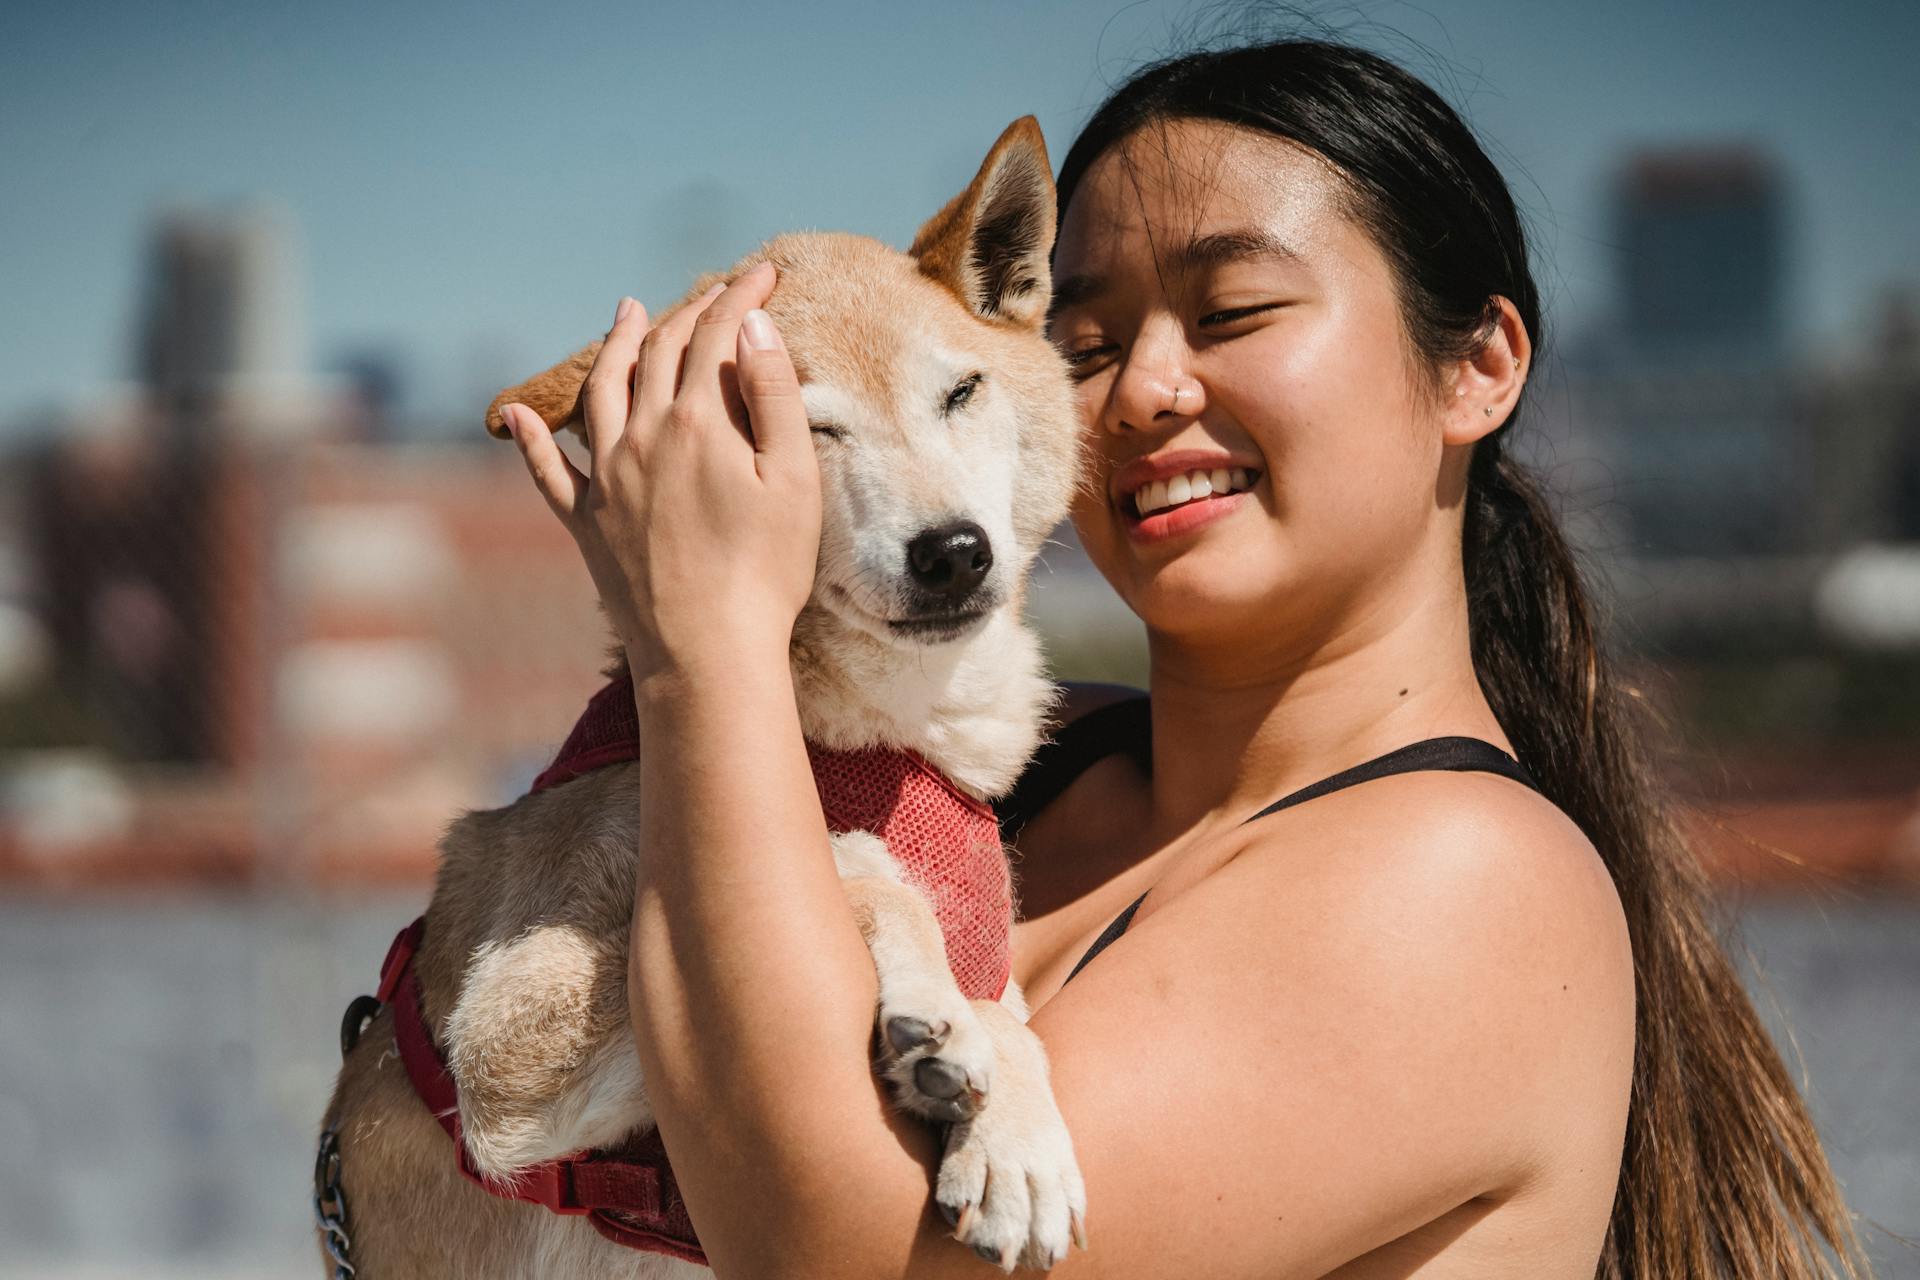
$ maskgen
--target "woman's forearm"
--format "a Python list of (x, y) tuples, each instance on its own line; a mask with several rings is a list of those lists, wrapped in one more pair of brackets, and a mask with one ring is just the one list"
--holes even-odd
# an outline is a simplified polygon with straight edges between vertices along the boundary
[(915, 1156), (892, 1139), (868, 1057), (875, 993), (874, 970), (835, 872), (782, 653), (779, 661), (739, 662), (701, 672), (677, 672), (643, 681), (636, 695), (642, 742), (640, 866), (630, 955), (629, 1005), (650, 1098), (699, 1232), (718, 1270), (760, 1275), (777, 1238), (784, 1274), (803, 1274), (808, 1241), (842, 1240), (833, 1219), (874, 1226), (857, 1188), (864, 1170), (923, 1203), (926, 1185)]
[(553, 442), (551, 426), (520, 404), (501, 409), (544, 499), (575, 540), (629, 656), (641, 737), (640, 861), (629, 960), (629, 1009), (648, 1094), (699, 1237), (723, 1276), (898, 1274), (925, 1226), (931, 1135), (887, 1113), (867, 1061), (875, 995), (874, 971), (835, 873), (802, 741), (787, 665), (787, 639), (814, 586), (821, 512), (818, 466), (798, 378), (764, 306), (776, 277), (764, 261), (671, 314), (648, 334), (645, 311), (625, 298), (579, 392), (593, 466), (584, 474)]

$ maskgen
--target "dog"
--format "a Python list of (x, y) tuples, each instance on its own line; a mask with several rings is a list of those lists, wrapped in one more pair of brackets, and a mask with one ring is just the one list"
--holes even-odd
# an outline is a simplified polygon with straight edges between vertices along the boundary
[[(974, 815), (1009, 789), (1039, 741), (1055, 694), (1022, 613), (1028, 571), (1079, 482), (1078, 416), (1066, 367), (1044, 336), (1055, 213), (1051, 170), (1037, 122), (1027, 116), (1001, 134), (970, 185), (923, 226), (905, 254), (865, 237), (825, 233), (783, 234), (686, 296), (771, 259), (779, 276), (768, 306), (798, 371), (820, 462), (824, 518), (814, 591), (794, 630), (790, 657), (800, 720), (816, 764), (874, 753), (928, 769), (921, 789)], [(604, 764), (585, 740), (561, 782), (450, 824), (425, 921), (395, 945), (377, 1006), (366, 996), (349, 1011), (345, 1060), (324, 1119), (316, 1195), (330, 1274), (384, 1277), (671, 1277), (709, 1274), (657, 1216), (685, 1211), (669, 1193), (644, 1214), (590, 1213), (594, 1227), (510, 1196), (581, 1211), (534, 1176), (571, 1153), (636, 1151), (653, 1123), (626, 1010), (628, 937), (637, 859), (637, 768)], [(962, 992), (928, 885), (874, 830), (836, 830), (833, 855), (877, 968), (876, 1065), (903, 1110), (949, 1127), (934, 1192), (961, 1241), (1002, 1266), (1052, 1266), (1080, 1236), (1085, 1190), (1017, 984)], [(502, 436), (501, 404), (524, 403), (554, 428), (580, 426), (580, 392), (598, 343), (495, 399), (487, 425)], [(987, 1168), (1019, 1171), (1048, 1188), (1029, 1205), (982, 1203)], [(597, 712), (618, 715), (623, 672), (617, 657)], [(997, 910), (1002, 959), (1013, 906), (1006, 896)], [(1005, 853), (988, 823), (991, 851), (1006, 884)], [(458, 1093), (436, 1109), (422, 1102), (437, 1087)]]

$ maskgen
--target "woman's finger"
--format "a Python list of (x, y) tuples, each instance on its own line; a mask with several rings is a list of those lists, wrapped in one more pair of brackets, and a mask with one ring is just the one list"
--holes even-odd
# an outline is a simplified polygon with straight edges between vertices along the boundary
[(640, 350), (631, 415), (631, 420), (656, 423), (662, 420), (676, 396), (682, 373), (682, 365), (690, 335), (701, 314), (725, 288), (725, 281), (710, 287), (704, 294), (683, 306), (668, 317), (648, 335)]
[(683, 373), (682, 387), (702, 404), (720, 404), (720, 367), (723, 361), (734, 358), (741, 322), (748, 311), (760, 307), (767, 301), (775, 284), (776, 272), (771, 262), (762, 261), (735, 279), (698, 317), (688, 347)]
[(523, 456), (538, 488), (556, 515), (569, 524), (584, 495), (587, 480), (566, 456), (543, 421), (529, 409), (517, 404), (502, 406), (501, 415)]
[(765, 311), (756, 307), (745, 313), (739, 331), (736, 356), (740, 389), (751, 427), (754, 447), (762, 460), (763, 475), (767, 464), (782, 468), (790, 464), (815, 465), (809, 423), (797, 376), (775, 324)]
[(581, 395), (589, 449), (596, 470), (623, 433), (628, 418), (635, 364), (641, 343), (647, 332), (647, 318), (644, 307), (631, 297), (623, 297), (617, 307), (615, 320), (589, 370)]

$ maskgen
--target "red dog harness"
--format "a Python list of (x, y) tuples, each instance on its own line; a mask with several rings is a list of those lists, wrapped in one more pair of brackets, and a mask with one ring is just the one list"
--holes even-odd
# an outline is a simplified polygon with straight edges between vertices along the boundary
[[(963, 793), (915, 753), (898, 750), (833, 751), (809, 743), (806, 748), (828, 826), (834, 833), (868, 831), (882, 839), (910, 882), (928, 896), (942, 931), (948, 962), (962, 992), (970, 998), (999, 999), (1010, 973), (1011, 882), (995, 818), (991, 808)], [(419, 980), (412, 964), (426, 930), (423, 916), (397, 936), (383, 965), (377, 999), (393, 1006), (396, 1045), (415, 1091), (452, 1138), (461, 1173), (494, 1195), (536, 1203), (560, 1214), (584, 1214), (601, 1235), (622, 1245), (706, 1264), (656, 1130), (614, 1149), (585, 1152), (518, 1171), (510, 1183), (489, 1181), (473, 1169), (461, 1137), (457, 1089), (423, 1016)], [(554, 761), (532, 784), (535, 792), (566, 783), (598, 768), (639, 758), (637, 719), (630, 680), (623, 675), (594, 696)]]

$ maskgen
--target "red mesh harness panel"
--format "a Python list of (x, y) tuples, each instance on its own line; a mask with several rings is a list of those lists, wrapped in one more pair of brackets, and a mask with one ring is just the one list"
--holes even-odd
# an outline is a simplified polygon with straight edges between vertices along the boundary
[[(829, 829), (836, 833), (867, 831), (881, 838), (912, 884), (928, 896), (942, 931), (949, 966), (965, 996), (998, 1000), (1009, 978), (1013, 905), (1009, 872), (992, 809), (960, 791), (916, 753), (881, 748), (838, 752), (807, 743), (809, 759)], [(543, 1205), (555, 1213), (584, 1215), (604, 1237), (630, 1247), (706, 1264), (656, 1131), (616, 1148), (586, 1152), (519, 1171), (511, 1183), (489, 1181), (472, 1169), (460, 1134), (457, 1089), (425, 1021), (413, 960), (426, 930), (423, 916), (398, 935), (383, 966), (378, 999), (393, 1006), (396, 1043), (414, 1090), (452, 1138), (461, 1173), (492, 1194)], [(557, 786), (604, 766), (638, 759), (638, 733), (631, 681), (624, 675), (595, 694), (552, 764), (535, 779), (532, 792)]]

